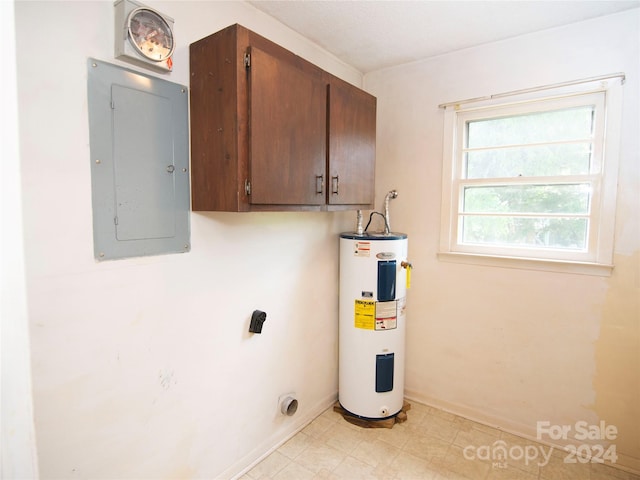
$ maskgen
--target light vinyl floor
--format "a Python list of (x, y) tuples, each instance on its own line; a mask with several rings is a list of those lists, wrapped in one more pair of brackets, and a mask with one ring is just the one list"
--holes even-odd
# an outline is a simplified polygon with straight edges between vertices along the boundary
[[(394, 480), (410, 479), (423, 480), (640, 480), (638, 476), (599, 463), (566, 463), (567, 452), (549, 447), (463, 418), (416, 402), (412, 402), (407, 421), (392, 428), (361, 428), (347, 422), (330, 408), (244, 475), (240, 480), (346, 480), (369, 479)], [(506, 446), (508, 456), (517, 457), (527, 451), (530, 458), (507, 458), (502, 461), (487, 459), (487, 452), (497, 445)]]

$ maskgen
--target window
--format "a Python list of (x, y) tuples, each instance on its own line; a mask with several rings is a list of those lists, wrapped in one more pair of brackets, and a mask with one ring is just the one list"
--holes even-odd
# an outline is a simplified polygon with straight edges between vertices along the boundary
[(470, 261), (500, 265), (602, 274), (611, 273), (621, 104), (619, 90), (620, 81), (616, 79), (595, 84), (582, 84), (580, 91), (562, 92), (531, 99), (514, 99), (506, 104), (494, 100), (480, 104), (448, 105), (445, 112), (445, 131), (441, 246), (440, 257), (447, 260)]

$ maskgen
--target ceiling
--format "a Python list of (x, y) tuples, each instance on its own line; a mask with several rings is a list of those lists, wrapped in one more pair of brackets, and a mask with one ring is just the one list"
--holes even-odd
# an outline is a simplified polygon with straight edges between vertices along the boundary
[(254, 0), (249, 3), (312, 41), (363, 73), (418, 60), (482, 44), (639, 7), (640, 0), (542, 0), (534, 1), (434, 0), (412, 1), (396, 0), (351, 0)]

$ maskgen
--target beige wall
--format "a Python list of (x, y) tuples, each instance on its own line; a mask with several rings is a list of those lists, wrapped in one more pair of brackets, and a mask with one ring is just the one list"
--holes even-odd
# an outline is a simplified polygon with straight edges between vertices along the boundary
[[(113, 59), (113, 1), (20, 1), (16, 3), (18, 97), (25, 236), (26, 277), (32, 353), (36, 437), (42, 478), (227, 478), (246, 467), (335, 401), (337, 386), (338, 233), (352, 226), (352, 214), (339, 213), (192, 214), (192, 252), (185, 254), (97, 263), (93, 259), (86, 69), (87, 56), (117, 63)], [(346, 80), (359, 85), (362, 75), (244, 2), (147, 2), (175, 19), (177, 42), (174, 72), (164, 78), (188, 86), (188, 44), (236, 22), (278, 42)], [(295, 417), (282, 417), (278, 410), (278, 396), (296, 391), (300, 405)], [(268, 312), (262, 335), (248, 334), (250, 315), (256, 308)]]
[[(378, 206), (387, 190), (397, 188), (401, 194), (392, 204), (393, 229), (409, 233), (414, 275), (409, 295), (407, 385), (410, 396), (521, 433), (531, 433), (537, 419), (561, 423), (605, 420), (618, 426), (620, 462), (638, 469), (639, 393), (638, 274), (638, 41), (638, 14), (631, 12), (470, 50), (366, 76), (366, 87), (379, 97)], [(25, 236), (26, 275), (39, 469), (43, 478), (210, 478), (238, 473), (334, 401), (337, 387), (337, 233), (352, 228), (352, 213), (193, 214), (191, 253), (95, 264), (93, 260), (85, 58), (113, 61), (113, 2), (17, 2), (16, 7), (18, 99)], [(610, 278), (582, 276), (449, 264), (438, 261), (442, 115), (436, 104), (446, 101), (623, 70), (627, 73), (616, 248), (616, 269)], [(178, 43), (171, 81), (188, 85), (188, 43), (239, 21), (352, 83), (360, 83), (360, 74), (243, 2), (147, 2), (175, 18)], [(301, 405), (295, 417), (286, 419), (277, 414), (277, 395), (296, 390)], [(247, 334), (249, 316), (256, 307), (269, 313), (261, 337)], [(54, 43), (56, 55), (41, 54)]]
[(0, 322), (1, 384), (0, 415), (1, 449), (0, 478), (37, 478), (38, 474), (33, 417), (29, 350), (28, 318), (25, 277), (20, 164), (19, 157), (18, 119), (14, 6), (13, 2), (0, 2), (0, 43), (5, 51), (0, 76), (0, 143), (2, 162), (2, 170), (0, 174), (0, 275), (1, 281)]
[[(392, 187), (401, 193), (393, 205), (393, 228), (409, 234), (409, 253), (414, 265), (413, 285), (408, 298), (408, 322), (406, 388), (409, 396), (514, 432), (536, 437), (536, 421), (575, 426), (579, 420), (598, 425), (601, 420), (618, 427), (619, 435), (615, 441), (620, 465), (640, 471), (640, 162), (638, 137), (639, 125), (639, 9), (437, 57), (433, 59), (367, 74), (364, 87), (378, 97), (378, 147), (377, 192), (379, 199)], [(616, 72), (626, 72), (615, 247), (615, 268), (611, 277), (603, 277), (448, 263), (437, 260), (440, 231), (443, 113), (436, 105), (446, 102)]]

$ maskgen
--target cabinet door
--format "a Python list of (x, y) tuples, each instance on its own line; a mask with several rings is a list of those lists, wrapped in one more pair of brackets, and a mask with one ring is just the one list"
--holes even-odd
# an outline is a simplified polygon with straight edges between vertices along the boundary
[(251, 193), (249, 197), (251, 204), (276, 205), (321, 205), (325, 203), (326, 133), (326, 83), (320, 78), (306, 73), (292, 65), (276, 58), (258, 48), (250, 47), (249, 85), (249, 139)]
[(375, 148), (376, 134), (376, 98), (350, 85), (335, 82), (330, 84), (329, 91), (329, 156), (328, 203), (335, 205), (373, 205), (374, 199)]

